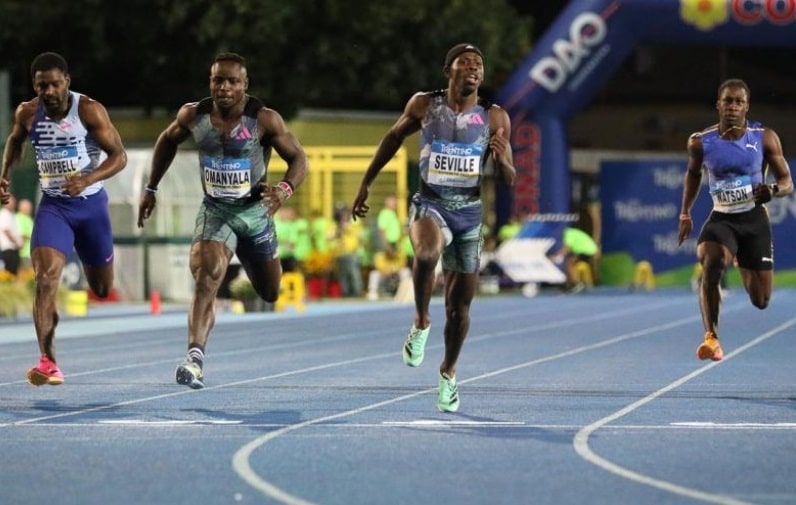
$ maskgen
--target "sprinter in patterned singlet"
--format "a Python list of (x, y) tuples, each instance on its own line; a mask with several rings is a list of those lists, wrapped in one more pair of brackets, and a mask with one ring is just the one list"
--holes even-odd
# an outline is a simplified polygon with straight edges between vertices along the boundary
[(484, 79), (484, 63), (481, 51), (472, 44), (462, 43), (451, 48), (446, 56), (443, 71), (448, 80), (448, 87), (442, 91), (416, 93), (407, 103), (403, 113), (383, 138), (362, 180), (352, 211), (355, 217), (364, 218), (369, 210), (367, 203), (370, 185), (409, 135), (421, 130), (420, 161), (420, 187), (411, 202), (409, 232), (415, 254), (412, 273), (415, 296), (415, 317), (402, 351), (404, 364), (417, 367), (423, 361), (425, 344), (430, 331), (429, 306), (435, 279), (435, 267), (441, 258), (443, 267), (446, 316), (444, 331), (445, 354), (440, 366), (438, 409), (445, 412), (457, 411), (459, 404), (456, 376), (456, 364), (470, 325), (469, 309), (477, 288), (481, 241), (482, 204), (480, 194), (486, 162), (494, 163), (496, 177), (505, 184), (513, 184), (515, 173), (509, 141), (511, 130), (509, 115), (504, 110), (481, 99), (478, 90)]
[[(150, 176), (139, 206), (138, 226), (142, 227), (155, 209), (157, 187), (173, 160), (179, 145), (192, 136), (198, 148), (199, 173), (204, 191), (204, 198), (197, 216), (190, 256), (190, 268), (196, 286), (188, 317), (188, 351), (186, 360), (176, 368), (176, 382), (197, 389), (204, 387), (203, 363), (206, 344), (215, 321), (214, 302), (233, 254), (237, 255), (255, 290), (262, 299), (273, 303), (279, 295), (281, 271), (272, 216), (305, 178), (308, 170), (305, 152), (288, 128), (280, 114), (246, 93), (248, 86), (245, 58), (233, 53), (221, 53), (215, 58), (210, 71), (210, 97), (185, 105), (178, 111), (176, 119), (161, 133), (155, 145)], [(288, 163), (288, 169), (283, 180), (272, 186), (267, 183), (267, 168), (272, 148)]]
[(34, 385), (63, 384), (64, 378), (56, 362), (54, 339), (59, 317), (56, 305), (56, 296), (67, 257), (75, 250), (80, 258), (89, 287), (98, 297), (106, 297), (111, 293), (114, 277), (114, 250), (107, 195), (102, 182), (125, 168), (127, 158), (123, 143), (104, 106), (95, 100), (69, 89), (71, 79), (65, 59), (56, 53), (47, 52), (37, 56), (31, 64), (31, 75), (36, 98), (20, 104), (16, 109), (14, 125), (5, 146), (0, 184), (0, 199), (6, 202), (12, 165), (20, 160), (25, 139), (30, 138), (36, 158), (42, 195), (35, 217), (31, 246), (31, 260), (35, 275), (35, 288), (33, 319), (41, 355), (39, 365), (27, 371), (28, 382)]
[[(719, 308), (721, 299), (720, 282), (727, 268), (735, 260), (739, 268), (744, 286), (753, 305), (760, 309), (766, 309), (771, 296), (774, 259), (771, 227), (765, 205), (774, 197), (784, 197), (794, 190), (791, 175), (777, 132), (747, 119), (750, 91), (746, 83), (739, 79), (729, 79), (719, 86), (717, 105), (719, 123), (691, 136), (688, 142), (688, 164), (685, 176), (681, 212), (679, 220), (679, 243), (683, 242), (690, 234), (693, 226), (690, 212), (699, 191), (703, 169), (707, 171), (709, 192), (713, 202), (713, 210), (701, 229), (697, 247), (697, 256), (703, 270), (699, 291), (699, 303), (705, 333), (703, 343), (696, 349), (699, 359), (722, 360), (723, 352), (718, 337)], [(768, 168), (773, 172), (774, 184), (767, 184), (766, 178)]]

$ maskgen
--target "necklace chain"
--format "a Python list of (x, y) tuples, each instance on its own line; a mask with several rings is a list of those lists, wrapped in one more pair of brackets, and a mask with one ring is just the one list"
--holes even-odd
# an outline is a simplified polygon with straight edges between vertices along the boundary
[(737, 129), (741, 130), (745, 130), (746, 129), (746, 125), (741, 126), (733, 125), (723, 132), (724, 133), (720, 132), (720, 137), (723, 138), (729, 133), (733, 130)]

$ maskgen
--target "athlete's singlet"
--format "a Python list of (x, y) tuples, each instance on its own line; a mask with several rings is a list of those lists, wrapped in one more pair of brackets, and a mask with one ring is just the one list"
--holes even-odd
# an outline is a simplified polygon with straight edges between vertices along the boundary
[(260, 142), (257, 121), (257, 115), (264, 105), (255, 97), (249, 97), (239, 124), (231, 132), (229, 136), (224, 136), (222, 131), (212, 125), (210, 117), (213, 103), (211, 98), (204, 98), (197, 106), (197, 115), (192, 132), (195, 141), (199, 149), (200, 172), (204, 191), (208, 197), (228, 203), (247, 203), (260, 196), (252, 194), (252, 189), (266, 177), (266, 166), (271, 154), (271, 145), (263, 146)]
[(466, 203), (480, 200), (480, 186), (489, 140), (489, 121), (487, 108), (480, 104), (465, 112), (455, 113), (447, 104), (446, 91), (434, 91), (425, 117), (422, 122), (419, 169), (422, 181), (441, 200)]
[(713, 209), (718, 212), (727, 213), (745, 212), (755, 207), (752, 187), (763, 182), (763, 128), (760, 123), (748, 122), (744, 133), (739, 140), (722, 139), (719, 134), (717, 125), (704, 130), (701, 134), (703, 149), (703, 165), (708, 171), (709, 192), (713, 200)]
[[(35, 152), (42, 192), (47, 195), (57, 197), (70, 197), (64, 190), (67, 178), (82, 173), (90, 173), (99, 165), (104, 154), (79, 118), (78, 109), (82, 94), (70, 90), (70, 105), (66, 116), (57, 122), (47, 116), (44, 104), (40, 99), (31, 128), (30, 139)], [(85, 188), (79, 197), (85, 197), (96, 193), (102, 189), (102, 182), (100, 181)]]

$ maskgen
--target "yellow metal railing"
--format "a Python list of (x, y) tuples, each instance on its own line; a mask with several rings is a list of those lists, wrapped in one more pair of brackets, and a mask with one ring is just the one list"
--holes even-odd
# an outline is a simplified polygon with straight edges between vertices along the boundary
[[(376, 146), (356, 147), (315, 146), (304, 148), (308, 158), (309, 172), (307, 178), (290, 201), (305, 217), (314, 211), (320, 211), (326, 218), (331, 218), (336, 204), (341, 204), (349, 208), (357, 193), (361, 179), (375, 153)], [(388, 195), (395, 195), (398, 201), (397, 213), (401, 222), (406, 222), (407, 215), (408, 185), (407, 181), (408, 159), (405, 148), (401, 148), (382, 170), (374, 183), (372, 184), (368, 203), (373, 211), (378, 211)], [(273, 182), (279, 180), (287, 169), (286, 163), (274, 152), (269, 167), (269, 180)]]

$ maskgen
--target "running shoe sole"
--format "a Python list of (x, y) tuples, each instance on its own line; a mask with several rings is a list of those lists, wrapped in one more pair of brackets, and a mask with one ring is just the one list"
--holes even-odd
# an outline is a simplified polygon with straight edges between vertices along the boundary
[(719, 361), (723, 359), (723, 351), (720, 345), (716, 339), (710, 339), (715, 341), (713, 342), (704, 341), (697, 349), (697, 355), (700, 360), (705, 360), (709, 359), (713, 361)]
[(48, 375), (44, 373), (36, 368), (31, 368), (27, 373), (27, 377), (28, 383), (35, 386), (50, 385), (56, 386), (64, 383), (64, 378), (62, 377)]
[(175, 375), (177, 384), (186, 385), (193, 389), (201, 389), (205, 387), (202, 376), (196, 376), (191, 369), (181, 364), (176, 370)]

